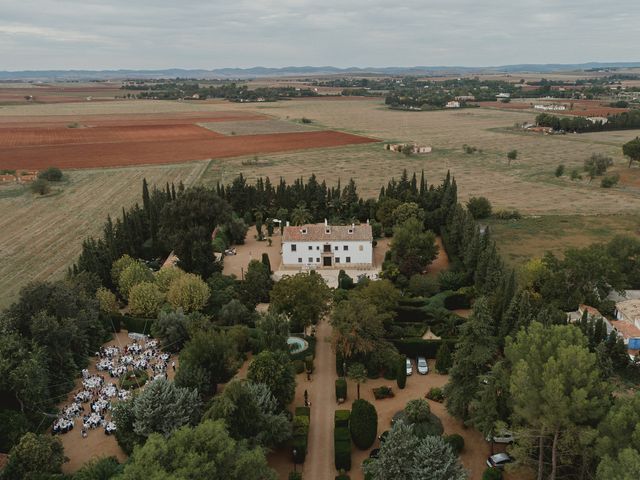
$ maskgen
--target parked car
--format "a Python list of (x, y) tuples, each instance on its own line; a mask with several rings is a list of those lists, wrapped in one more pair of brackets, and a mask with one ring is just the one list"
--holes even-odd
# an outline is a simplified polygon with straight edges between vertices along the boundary
[(413, 370), (411, 361), (408, 357), (406, 360), (406, 375), (408, 376), (412, 375)]
[[(503, 444), (512, 444), (515, 440), (513, 433), (507, 430), (504, 430), (493, 435), (493, 442)], [(492, 440), (490, 436), (485, 439), (489, 442)]]
[(382, 433), (381, 434), (378, 438), (381, 444), (385, 442), (386, 439), (390, 432), (388, 431), (390, 430), (387, 430)]
[(376, 448), (377, 449), (373, 449), (370, 453), (369, 458), (376, 459), (378, 458), (380, 453), (380, 449)]
[(514, 461), (514, 460), (509, 454), (505, 453), (499, 453), (491, 456), (487, 458), (486, 464), (490, 467), (502, 469), (505, 465)]
[(428, 364), (426, 358), (424, 357), (418, 357), (417, 360), (417, 369), (418, 373), (424, 375), (428, 374), (429, 370)]

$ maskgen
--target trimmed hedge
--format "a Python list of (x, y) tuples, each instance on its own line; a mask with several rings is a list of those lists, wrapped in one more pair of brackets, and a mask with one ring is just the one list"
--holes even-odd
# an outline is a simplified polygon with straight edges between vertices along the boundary
[(334, 442), (335, 456), (335, 466), (337, 470), (344, 470), (348, 471), (351, 467), (351, 444), (349, 440), (345, 441), (338, 441)]
[(348, 427), (349, 425), (350, 414), (351, 414), (350, 410), (336, 410), (334, 416), (334, 423), (335, 427)]
[(310, 407), (296, 407), (295, 410), (295, 416), (305, 416), (309, 418), (310, 418)]
[(408, 339), (393, 339), (391, 341), (398, 350), (401, 353), (409, 357), (423, 356), (432, 359), (436, 358), (438, 350), (443, 342), (448, 343), (451, 351), (455, 351), (456, 339), (432, 339), (410, 338)]
[(349, 428), (345, 427), (335, 427), (334, 432), (334, 442), (345, 441), (346, 441), (350, 440), (351, 436)]
[(343, 474), (335, 477), (335, 480), (350, 480), (350, 477), (348, 475), (344, 474)]
[[(307, 448), (307, 436), (298, 436), (293, 438), (291, 442), (292, 450), (292, 454), (293, 462), (297, 464), (305, 463), (304, 462), (306, 458)], [(293, 453), (295, 450), (295, 454)]]
[(132, 332), (150, 335), (151, 331), (151, 327), (154, 321), (153, 319), (148, 319), (136, 317), (126, 316), (128, 315), (122, 315), (120, 320), (123, 327), (125, 329), (129, 332)]
[(335, 387), (336, 401), (339, 401), (341, 399), (346, 400), (347, 398), (347, 384), (346, 379), (342, 378), (339, 378), (335, 380)]
[(464, 294), (456, 292), (444, 298), (444, 306), (447, 310), (466, 309), (471, 308), (471, 303), (469, 298)]
[(294, 360), (293, 363), (294, 369), (296, 374), (300, 374), (304, 372), (305, 370), (305, 366), (303, 361), (301, 360)]
[(353, 402), (349, 426), (351, 437), (355, 445), (361, 450), (365, 450), (371, 447), (376, 440), (378, 421), (377, 411), (373, 405), (365, 400), (360, 399)]

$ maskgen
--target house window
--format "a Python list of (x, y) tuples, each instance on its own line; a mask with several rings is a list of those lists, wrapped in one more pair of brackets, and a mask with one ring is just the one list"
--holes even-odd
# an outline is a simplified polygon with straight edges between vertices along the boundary
[(334, 248), (335, 251), (338, 251), (339, 249), (340, 248), (336, 245)]
[(320, 261), (320, 259), (318, 258), (316, 258), (316, 262), (319, 263)]
[(298, 259), (298, 263), (302, 263), (302, 259), (300, 256)]
[(313, 263), (313, 258), (311, 257), (309, 257), (308, 260), (309, 263)]
[(303, 234), (307, 234), (307, 229), (305, 228), (303, 229), (301, 229), (301, 233)]
[(344, 245), (343, 248), (344, 251), (348, 251), (348, 245)]
[(336, 265), (338, 263), (340, 263), (340, 259), (339, 257), (335, 257), (335, 261)]
[(309, 245), (308, 247), (308, 251), (309, 249), (311, 251), (313, 248), (313, 246)]
[(358, 249), (359, 251), (363, 251), (363, 245), (359, 245)]
[(316, 246), (316, 250), (320, 250), (320, 247), (318, 246)]
[(295, 244), (291, 244), (291, 251), (294, 252), (297, 250), (297, 245)]
[(351, 257), (346, 257), (345, 261), (347, 262), (345, 263), (351, 263)]

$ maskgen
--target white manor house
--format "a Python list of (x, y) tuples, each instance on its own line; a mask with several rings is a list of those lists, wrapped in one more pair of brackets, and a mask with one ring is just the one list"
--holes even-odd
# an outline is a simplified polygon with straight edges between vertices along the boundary
[(371, 224), (349, 225), (329, 225), (325, 220), (324, 224), (310, 224), (299, 226), (284, 226), (282, 241), (282, 264), (283, 268), (330, 269), (338, 269), (373, 268), (373, 238)]

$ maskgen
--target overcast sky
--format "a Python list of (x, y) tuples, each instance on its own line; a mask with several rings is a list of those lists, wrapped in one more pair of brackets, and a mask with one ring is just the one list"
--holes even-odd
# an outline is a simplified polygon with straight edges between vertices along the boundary
[(640, 0), (304, 0), (0, 0), (0, 70), (45, 69), (100, 69), (205, 68), (265, 66), (278, 67), (294, 65), (373, 66), (456, 65), (483, 66), (523, 63), (578, 63), (590, 61), (640, 61)]

